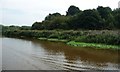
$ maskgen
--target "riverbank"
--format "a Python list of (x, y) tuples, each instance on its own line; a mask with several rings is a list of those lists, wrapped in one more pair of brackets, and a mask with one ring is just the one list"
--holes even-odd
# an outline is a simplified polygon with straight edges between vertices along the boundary
[(86, 48), (86, 47), (100, 49), (118, 49), (116, 50), (120, 49), (120, 46), (114, 45), (110, 45), (102, 44), (92, 43), (78, 42), (65, 40), (56, 39), (52, 39), (42, 38), (38, 38), (39, 40), (43, 40), (55, 42), (63, 42), (67, 44), (68, 45), (74, 46), (77, 47), (82, 47)]
[(116, 50), (120, 49), (120, 46), (115, 45), (111, 45), (101, 44), (93, 43), (89, 43), (79, 42), (71, 41), (66, 44), (71, 45), (77, 47), (78, 46), (83, 47), (87, 47), (99, 49), (118, 49)]
[(42, 40), (55, 41), (55, 42), (59, 41), (60, 42), (64, 42), (68, 44), (69, 45), (75, 46), (86, 47), (93, 47), (101, 49), (119, 49), (120, 47), (119, 42), (120, 44), (120, 35), (119, 30), (114, 30), (116, 31), (112, 30), (15, 30), (13, 31), (9, 30), (11, 31), (6, 31), (2, 33), (4, 36), (13, 37), (28, 37), (37, 39)]
[(68, 42), (68, 40), (59, 39), (55, 39), (51, 38), (50, 39), (46, 38), (37, 38), (40, 40), (44, 40), (56, 42)]

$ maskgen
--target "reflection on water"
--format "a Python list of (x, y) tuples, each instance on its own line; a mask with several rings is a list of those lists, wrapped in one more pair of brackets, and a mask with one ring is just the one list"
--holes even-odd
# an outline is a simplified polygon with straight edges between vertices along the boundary
[(33, 39), (23, 39), (7, 38), (3, 38), (3, 49), (4, 47), (4, 46), (7, 42), (7, 46), (10, 47), (11, 45), (15, 45), (13, 46), (16, 51), (20, 51), (22, 53), (29, 54), (29, 55), (38, 59), (40, 59), (44, 61), (45, 62), (49, 62), (47, 63), (52, 64), (59, 67), (63, 67), (65, 69), (79, 70), (86, 69), (111, 69), (109, 70), (114, 69), (118, 69), (119, 65), (119, 62), (118, 51), (104, 50), (99, 50), (88, 48), (82, 48), (69, 46), (63, 43), (57, 42), (42, 41)]

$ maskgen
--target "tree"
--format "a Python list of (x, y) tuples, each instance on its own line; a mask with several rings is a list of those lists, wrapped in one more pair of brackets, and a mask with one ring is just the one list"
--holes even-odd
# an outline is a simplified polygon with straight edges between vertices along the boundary
[(116, 8), (113, 12), (113, 15), (115, 19), (115, 22), (114, 23), (116, 28), (120, 29), (120, 8), (117, 9)]
[(40, 22), (36, 22), (32, 25), (31, 29), (34, 30), (39, 30), (44, 29), (43, 24)]
[(30, 30), (32, 28), (29, 26), (22, 26), (21, 25), (20, 30)]
[(110, 7), (106, 7), (98, 6), (97, 10), (99, 13), (99, 14), (102, 18), (103, 19), (106, 26), (104, 27), (107, 29), (113, 29), (114, 27), (114, 21), (115, 21), (114, 17), (112, 13), (112, 9)]
[(46, 19), (44, 20), (51, 20), (56, 17), (61, 16), (61, 14), (59, 13), (52, 13), (54, 14), (50, 14), (44, 18)]
[(70, 19), (66, 16), (62, 15), (61, 16), (57, 16), (53, 18), (50, 20), (46, 20), (42, 22), (45, 27), (45, 29), (51, 29), (49, 30), (58, 29), (63, 29), (67, 28), (67, 20)]
[(73, 5), (71, 5), (68, 9), (67, 14), (65, 15), (69, 16), (67, 15), (72, 15), (72, 16), (80, 12), (79, 8)]
[[(102, 19), (96, 10), (86, 10), (76, 16), (75, 16), (72, 18), (71, 23), (73, 23), (71, 24), (74, 27), (74, 29), (101, 29), (103, 27), (104, 24), (102, 23), (103, 22)], [(72, 24), (73, 24), (73, 25)]]
[(50, 14), (45, 17), (45, 18), (46, 19), (41, 22), (36, 22), (32, 25), (32, 29), (39, 29), (37, 30), (46, 29), (50, 30), (53, 29), (51, 30), (56, 29), (116, 29), (114, 28), (119, 29), (120, 27), (120, 9), (116, 9), (112, 11), (111, 8), (107, 7), (98, 6), (98, 8), (96, 9), (90, 9), (82, 11), (81, 10), (80, 11), (78, 7), (71, 5), (68, 9), (66, 16), (59, 14), (61, 13), (56, 13)]
[(113, 15), (111, 14), (110, 13), (107, 19), (106, 18), (105, 25), (106, 29), (114, 29), (115, 27), (115, 23), (114, 25), (115, 20)]
[(109, 14), (113, 13), (112, 12), (112, 9), (108, 7), (106, 7), (98, 6), (97, 10), (102, 18), (106, 20), (108, 18)]

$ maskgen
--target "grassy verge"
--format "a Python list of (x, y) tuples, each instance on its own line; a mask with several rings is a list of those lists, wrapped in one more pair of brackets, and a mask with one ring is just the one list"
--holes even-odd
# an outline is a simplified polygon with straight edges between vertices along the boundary
[(78, 42), (72, 41), (68, 42), (68, 40), (57, 39), (53, 38), (37, 38), (40, 40), (45, 40), (55, 42), (64, 42), (68, 44), (69, 45), (77, 47), (87, 47), (99, 49), (117, 49), (118, 50), (119, 49), (120, 51), (120, 46), (114, 45), (110, 45), (102, 44), (92, 43)]
[(68, 40), (61, 39), (49, 38), (37, 38), (40, 40), (46, 40), (56, 42), (68, 42)]
[(89, 43), (79, 42), (71, 41), (66, 44), (74, 46), (86, 47), (90, 47), (98, 49), (119, 49), (120, 51), (120, 46), (115, 45), (111, 45), (101, 44), (93, 43)]
[(47, 38), (37, 38), (40, 40), (47, 40)]

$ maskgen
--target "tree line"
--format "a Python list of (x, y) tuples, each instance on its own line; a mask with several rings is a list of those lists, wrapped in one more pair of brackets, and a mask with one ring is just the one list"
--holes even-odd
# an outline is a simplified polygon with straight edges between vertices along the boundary
[(113, 10), (109, 7), (98, 6), (96, 9), (88, 9), (83, 11), (81, 10), (77, 7), (73, 5), (71, 5), (68, 9), (66, 13), (66, 15), (62, 15), (59, 13), (55, 13), (47, 15), (43, 21), (41, 22), (37, 22), (33, 23), (32, 27), (30, 28), (33, 30), (48, 30), (61, 29), (66, 30), (73, 29), (75, 30), (80, 29), (95, 30), (101, 30), (106, 29), (111, 30), (116, 29), (120, 29), (120, 8), (115, 9)]
[(61, 39), (71, 41), (83, 42), (90, 43), (99, 43), (115, 45), (119, 45), (120, 41), (120, 9), (118, 8), (113, 10), (109, 7), (105, 7), (99, 6), (95, 9), (90, 9), (82, 11), (77, 7), (72, 5), (72, 6), (69, 7), (66, 13), (66, 15), (62, 15), (59, 13), (55, 13), (47, 15), (43, 21), (41, 22), (36, 22), (31, 26), (6, 26), (0, 25), (0, 29), (2, 30), (2, 36), (13, 37), (24, 37), (39, 38), (57, 39)]

